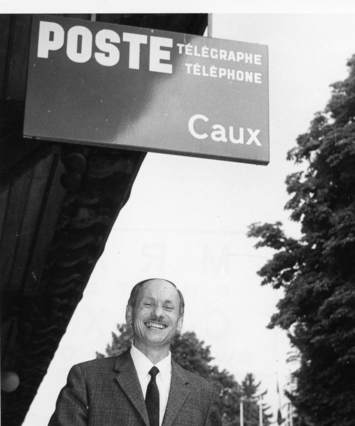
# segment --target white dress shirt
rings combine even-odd
[[[159,425],[161,426],[164,416],[167,404],[170,389],[171,377],[171,354],[169,351],[169,354],[155,365],[159,370],[159,372],[156,377],[156,381],[159,392]],[[154,365],[145,355],[132,344],[130,352],[139,380],[144,398],[145,398],[148,385],[151,378],[149,371]]]

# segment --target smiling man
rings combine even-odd
[[[50,421],[50,426],[166,426],[212,426],[221,424],[217,406],[217,396],[211,384],[201,377],[182,368],[171,359],[170,346],[175,334],[181,332],[184,310],[184,300],[182,294],[172,282],[162,279],[155,278],[141,281],[133,287],[126,309],[126,324],[131,327],[133,335],[133,343],[129,351],[117,357],[94,360],[74,366],[69,373],[67,383],[60,393],[55,412]]]

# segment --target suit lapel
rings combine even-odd
[[[146,425],[149,426],[149,421],[145,403],[141,388],[135,368],[129,352],[128,350],[124,354],[117,358],[115,365],[115,371],[119,373],[115,377],[119,385],[141,416]]]
[[[182,369],[173,361],[172,364],[172,372],[170,390],[166,409],[164,417],[163,426],[171,426],[176,416],[180,410],[188,395],[190,391],[188,384],[188,380]]]

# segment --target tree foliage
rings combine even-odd
[[[242,396],[247,402],[247,407],[244,420],[244,426],[258,426],[258,419],[255,415],[258,411],[256,395],[258,391],[259,384],[255,384],[255,377],[249,372],[241,385],[235,380],[234,376],[224,369],[220,370],[216,365],[212,365],[213,358],[211,355],[210,346],[206,345],[204,341],[200,341],[194,332],[186,332],[182,334],[176,335],[171,347],[172,356],[175,361],[187,370],[197,373],[214,384],[219,393],[219,405],[223,426],[240,426],[240,415],[239,411],[240,399]],[[131,344],[131,333],[128,327],[124,324],[117,324],[118,333],[112,332],[112,343],[106,346],[106,354],[96,353],[97,358],[101,358],[107,356],[116,356],[121,354],[130,348]],[[269,409],[266,405],[263,407],[264,417],[264,426],[270,425],[270,414],[266,411]]]
[[[272,416],[267,412],[267,408],[262,402],[262,398],[266,392],[261,393],[259,390],[260,384],[256,382],[254,375],[252,373],[248,373],[245,377],[241,384],[244,407],[244,426],[255,425],[259,425],[259,404],[262,404],[263,410],[263,425],[269,424]]]
[[[355,223],[355,55],[348,61],[349,75],[345,80],[332,85],[332,96],[324,111],[315,115],[308,132],[297,137],[297,146],[289,152],[288,159],[302,166],[302,170],[288,176],[286,180],[287,190],[291,197],[285,207],[291,211],[291,219],[301,224],[301,237],[297,239],[286,237],[279,222],[272,224],[252,224],[249,230],[249,236],[258,238],[257,247],[269,247],[276,250],[274,256],[259,271],[263,284],[268,284],[275,288],[282,288],[284,292],[269,326],[279,326],[288,331],[291,342],[300,352],[300,366],[297,372],[297,391],[292,397],[299,413],[308,425],[335,426],[350,426],[355,424]]]

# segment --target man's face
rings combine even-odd
[[[146,282],[140,290],[134,307],[127,306],[127,322],[132,324],[135,345],[154,348],[169,346],[175,334],[181,330],[183,318],[179,315],[180,299],[177,290],[168,281],[157,279]]]

